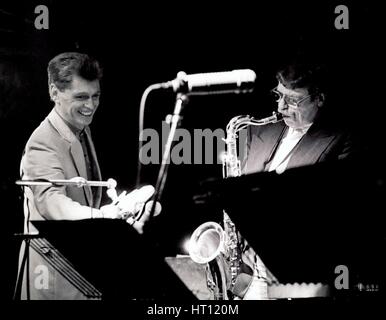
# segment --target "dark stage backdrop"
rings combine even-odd
[[[48,97],[46,67],[49,60],[59,52],[76,50],[88,53],[99,59],[104,68],[101,104],[91,127],[104,179],[111,177],[117,179],[119,188],[129,190],[135,186],[137,155],[138,110],[142,92],[151,84],[174,79],[178,71],[189,73],[209,72],[248,68],[255,70],[257,77],[255,91],[248,95],[193,97],[184,111],[182,126],[190,131],[194,129],[224,129],[231,117],[241,114],[252,114],[258,118],[269,115],[275,108],[268,96],[269,90],[275,86],[275,71],[297,54],[313,54],[330,66],[332,93],[340,115],[368,147],[370,158],[379,160],[384,144],[383,119],[385,114],[380,78],[383,61],[380,46],[379,8],[369,3],[349,5],[349,30],[337,30],[334,25],[336,3],[311,3],[276,1],[271,4],[238,1],[202,3],[194,1],[170,3],[163,1],[153,3],[131,2],[127,4],[109,1],[36,1],[24,2],[14,1],[0,4],[0,75],[2,82],[0,103],[1,127],[1,167],[2,229],[10,240],[13,233],[21,228],[22,214],[19,190],[12,184],[18,177],[19,160],[25,143],[32,131],[44,118],[53,106]],[[221,165],[186,164],[171,166],[163,198],[163,211],[153,231],[158,246],[165,255],[174,255],[182,252],[181,243],[201,222],[206,221],[205,215],[193,205],[192,196],[201,180],[221,177]],[[148,96],[145,120],[145,127],[160,129],[165,116],[173,110],[175,94],[157,91]],[[34,27],[35,7],[43,3],[49,8],[49,30],[38,30]],[[14,240],[8,248],[8,273],[14,276],[17,257],[16,244]],[[142,183],[155,183],[158,165],[148,165],[143,168]],[[6,292],[11,292],[13,284],[9,284]]]

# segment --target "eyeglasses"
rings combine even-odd
[[[276,89],[278,88],[275,88],[271,90],[271,91],[275,98],[276,102],[280,102],[283,98],[286,105],[287,105],[292,108],[298,108],[300,104],[301,103],[313,95],[308,95],[300,99],[286,95],[281,92]]]

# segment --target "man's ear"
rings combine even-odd
[[[55,84],[53,83],[51,83],[49,87],[49,93],[50,97],[53,102],[57,103],[58,99],[58,91],[59,91]]]

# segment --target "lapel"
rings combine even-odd
[[[336,135],[326,130],[319,129],[318,126],[312,126],[299,142],[294,151],[290,159],[287,168],[289,168],[310,165],[314,164],[317,162],[321,155],[335,138]]]
[[[75,135],[62,119],[56,112],[54,108],[47,117],[50,122],[62,137],[69,143],[70,147],[70,153],[77,172],[80,177],[87,179],[86,163],[85,162],[83,151],[81,144]],[[93,202],[92,196],[91,187],[85,185],[83,188],[87,200],[89,205]]]
[[[94,145],[91,136],[91,132],[89,126],[85,128],[86,137],[88,144],[90,147],[91,156],[93,167],[95,171],[95,177],[97,181],[101,181],[102,180],[101,173]],[[94,206],[99,207],[101,198],[102,196],[102,188],[98,186],[96,196],[94,200]]]
[[[259,172],[264,171],[267,164],[271,159],[286,129],[285,123],[281,121],[275,124],[269,125],[269,129],[265,126],[259,127],[254,126],[250,127],[250,139],[248,149],[248,159],[246,164],[245,173]]]

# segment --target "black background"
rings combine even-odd
[[[323,58],[331,67],[331,86],[339,104],[340,113],[368,148],[370,161],[377,162],[384,147],[383,119],[384,115],[382,71],[384,62],[381,50],[381,11],[372,3],[345,4],[349,7],[349,30],[337,30],[334,25],[336,5],[342,3],[276,1],[270,4],[249,1],[195,2],[148,2],[123,4],[119,2],[32,1],[28,2],[14,1],[0,5],[1,67],[11,75],[0,102],[1,128],[1,170],[2,226],[3,234],[10,236],[22,227],[22,214],[19,190],[13,184],[18,178],[19,161],[25,143],[32,132],[53,107],[48,97],[46,67],[48,62],[54,55],[64,51],[82,51],[95,56],[105,69],[101,104],[91,127],[104,179],[111,177],[117,179],[119,188],[129,190],[135,187],[137,156],[138,109],[142,93],[150,84],[172,80],[181,69],[187,73],[208,72],[247,68],[255,70],[258,77],[254,93],[246,96],[237,95],[198,97],[192,98],[185,110],[182,126],[190,130],[194,128],[224,129],[231,116],[248,113],[260,118],[269,114],[275,109],[266,95],[275,84],[275,70],[298,52],[305,52]],[[156,221],[152,231],[157,246],[164,255],[174,255],[182,252],[181,242],[202,222],[207,220],[203,211],[193,205],[192,197],[200,181],[210,178],[221,178],[221,165],[180,165],[171,167],[163,199],[163,213]],[[153,92],[148,99],[144,126],[159,130],[161,121],[173,110],[175,95],[169,92]],[[6,247],[8,280],[4,286],[8,298],[12,290],[12,279],[16,272],[17,251],[15,241]],[[39,4],[46,4],[49,9],[49,30],[37,30],[34,26],[34,8]],[[158,165],[143,167],[142,183],[155,183]],[[268,220],[277,223],[274,216],[266,215]]]

